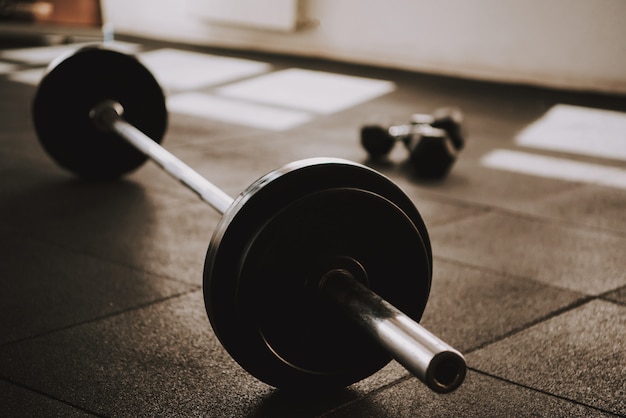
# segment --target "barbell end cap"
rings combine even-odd
[[[89,116],[96,128],[104,132],[110,132],[113,128],[113,122],[121,118],[124,113],[124,108],[119,102],[112,100],[106,100],[99,103],[90,110]]]
[[[426,371],[424,382],[431,390],[441,394],[451,393],[461,386],[466,376],[467,371],[467,367],[465,359],[462,354],[455,350],[447,350],[439,353],[434,356],[430,362]]]

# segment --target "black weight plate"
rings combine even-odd
[[[314,295],[315,282],[331,268],[342,267],[351,270],[374,291],[416,320],[420,319],[427,301],[430,287],[432,258],[429,239],[423,221],[409,198],[386,177],[361,165],[336,159],[314,159],[293,163],[261,178],[242,193],[223,217],[214,234],[207,255],[204,276],[204,293],[206,308],[216,335],[233,358],[248,372],[270,385],[286,389],[342,387],[363,379],[383,367],[391,358],[332,309],[320,306]]]
[[[95,105],[105,100],[117,101],[123,106],[125,119],[155,141],[160,143],[167,128],[167,113],[163,91],[151,73],[134,57],[115,51],[89,45],[51,63],[39,85],[33,104],[33,121],[40,142],[49,155],[61,166],[82,177],[94,179],[106,179],[118,177],[133,170],[145,162],[147,157],[114,133],[104,132],[95,127],[88,115]]]

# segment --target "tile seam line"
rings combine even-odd
[[[471,215],[450,221],[436,224],[431,227],[436,228],[464,221],[475,217],[486,216],[492,213],[498,213],[523,219],[532,221],[536,221],[545,224],[554,224],[584,230],[603,233],[623,238],[626,237],[626,231],[616,230],[588,225],[562,219],[547,217],[499,206],[471,202],[463,199],[439,195],[434,193],[425,198],[428,200],[435,202],[451,204],[469,208],[475,208],[481,211],[472,216]],[[416,205],[419,211],[419,201]],[[576,186],[580,188],[585,186]]]
[[[451,204],[459,206],[465,209],[479,209],[483,211],[487,211],[492,210],[498,208],[492,205],[480,203],[475,202],[452,196],[439,194],[438,192],[433,192],[429,190],[416,190],[419,195],[415,200],[419,200],[423,196],[425,200],[429,200],[433,202]]]
[[[568,227],[580,230],[584,230],[597,233],[601,233],[622,238],[626,238],[626,231],[616,230],[603,227],[598,227],[574,222],[561,219],[535,215],[511,209],[497,207],[493,209],[497,212],[513,216],[522,219],[536,221],[545,224],[557,225],[565,227]]]
[[[572,302],[558,309],[551,311],[545,315],[537,318],[519,327],[509,331],[488,341],[479,344],[464,351],[465,354],[469,354],[484,348],[492,344],[496,343],[528,329],[534,326],[582,306],[595,300],[601,300],[607,303],[621,304],[612,300],[608,300],[602,296],[614,291],[613,289],[600,295],[587,295],[583,293],[546,284],[533,279],[521,276],[515,276],[510,274],[468,264],[459,262],[455,260],[445,260],[454,264],[465,266],[503,275],[507,277],[515,278],[532,281],[544,286],[550,287],[559,290],[568,290],[581,296]]]
[[[364,399],[370,398],[386,390],[413,378],[416,378],[411,374],[409,373],[394,380],[372,390],[366,393],[361,396],[357,397],[339,405],[317,416],[322,417],[329,416],[329,415],[346,407],[361,401]]]
[[[125,268],[135,272],[141,273],[156,277],[160,279],[189,286],[195,288],[199,286],[183,280],[149,270],[143,269],[129,263],[125,263],[95,254],[88,251],[82,251],[76,248],[56,242],[46,238],[29,236],[27,239],[43,244],[49,245],[56,248],[90,258],[108,263],[112,265]],[[0,229],[8,230],[14,232],[20,232],[16,229],[4,225],[0,225]]]
[[[13,380],[9,378],[4,377],[0,377],[0,380],[4,381],[11,385],[16,386],[52,400],[56,401],[81,411],[97,417],[106,418],[107,416],[95,412],[65,400],[56,397],[50,394]]]
[[[484,217],[494,212],[492,209],[481,209],[479,212],[473,213],[464,214],[452,220],[449,220],[437,222],[428,222],[427,225],[428,231],[430,234],[430,230],[446,226],[453,225],[463,222]]]
[[[519,279],[532,282],[543,286],[562,291],[567,291],[579,294],[583,297],[599,298],[599,297],[622,287],[623,286],[618,286],[617,288],[602,292],[601,294],[587,294],[582,291],[567,288],[543,282],[534,278],[526,276],[512,274],[505,271],[480,265],[473,264],[442,256],[434,254],[433,256],[433,260],[437,260],[449,263],[457,266],[470,268],[492,274],[503,276],[507,278]]]
[[[264,130],[260,129],[254,131],[230,135],[221,134],[216,136],[215,138],[209,138],[210,142],[209,147],[203,148],[203,152],[208,152],[213,150],[213,146],[216,145],[228,144],[234,140],[243,139],[257,139],[257,137],[263,137],[274,132]],[[200,145],[198,144],[206,144],[207,138],[187,139],[177,139],[181,137],[170,138],[171,134],[167,133],[161,144],[167,148],[173,140],[175,142],[167,149],[173,152],[180,148],[184,150],[194,149]],[[205,137],[210,135],[210,130],[204,128],[204,132],[198,132],[196,135]],[[187,116],[183,116],[200,120],[201,121],[206,122],[206,118],[200,118],[193,116]],[[180,121],[171,124],[173,129],[176,128],[175,124],[182,122]]]
[[[470,354],[497,343],[515,335],[525,331],[539,324],[585,305],[595,300],[600,299],[598,297],[587,296],[576,300],[571,303],[560,308],[552,311],[544,315],[524,324],[519,327],[506,332],[488,341],[482,343],[465,351],[464,354]]]
[[[93,323],[123,315],[162,303],[189,295],[193,293],[201,291],[201,287],[197,287],[161,298],[106,314],[89,319],[80,321],[56,328],[45,331],[39,333],[0,344],[0,348],[8,347],[44,337]]]
[[[611,168],[622,168],[626,160],[621,157],[610,156],[606,155],[595,155],[584,152],[580,152],[565,150],[561,150],[550,148],[543,148],[538,146],[519,143],[515,142],[507,145],[503,144],[502,146],[493,148],[491,151],[501,150],[508,151],[514,151],[535,156],[544,157],[551,157],[551,158],[595,165]],[[580,183],[576,181],[567,180],[567,181],[582,187],[595,185],[593,183]]]
[[[192,92],[197,92],[205,94],[218,95],[215,90],[228,86],[232,84],[254,80],[255,78],[270,74],[282,70],[274,68],[273,64],[264,62],[261,62],[271,68],[255,74],[246,75],[229,80],[222,81],[190,87],[176,88],[168,87],[162,84],[166,99],[170,98],[172,96]],[[200,53],[202,54],[219,58],[233,58],[207,53]],[[150,69],[153,74],[157,71]],[[195,51],[184,51],[187,52],[197,52]],[[153,51],[144,51],[148,53]],[[238,60],[242,58],[234,58]]]
[[[539,393],[569,402],[615,416],[621,416],[617,413],[610,411],[591,405],[549,392],[494,375],[484,371],[468,366],[468,370],[501,381]],[[323,417],[328,416],[337,411],[368,398],[372,397],[404,382],[414,378],[410,373],[393,381],[379,387],[367,393],[362,396],[342,404],[326,412],[318,416]]]
[[[598,411],[604,413],[618,417],[623,416],[620,412],[615,412],[611,411],[592,405],[573,399],[544,390],[511,380],[474,368],[468,366],[468,369],[476,373],[495,379],[520,387],[555,398]]]
[[[417,192],[427,194],[427,199],[438,202],[452,204],[470,208],[477,208],[486,211],[494,211],[515,214],[521,216],[526,216],[532,218],[544,219],[538,216],[500,206],[494,204],[477,202],[463,198],[447,194],[440,194],[441,192],[428,189],[421,189]],[[570,192],[581,187],[580,185],[572,187],[565,192]],[[542,199],[537,199],[538,201]]]
[[[605,302],[610,303],[617,305],[626,307],[626,301],[622,301],[609,298],[608,295],[616,290],[624,286],[621,286],[616,289],[606,292],[599,296],[598,299],[599,299]]]
[[[218,89],[211,89],[206,93],[196,90],[192,90],[186,91],[193,93],[198,92],[216,98],[243,104],[262,107],[266,107],[277,110],[299,111],[317,117],[323,116],[327,115],[318,111],[314,111],[302,106],[295,106],[266,102],[261,98],[254,98],[230,96],[216,91]],[[333,115],[340,112],[336,111],[329,114]],[[227,85],[223,87],[229,86]]]

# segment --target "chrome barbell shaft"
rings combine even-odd
[[[347,271],[342,269],[329,271],[320,281],[319,288],[321,296],[331,301],[384,348],[396,360],[431,389],[440,393],[447,393],[457,389],[466,377],[466,363],[462,354],[430,332],[385,300],[364,286]]]
[[[97,127],[103,130],[114,132],[158,164],[169,174],[181,182],[196,193],[207,203],[223,215],[235,200],[186,164],[157,143],[123,118],[123,108],[118,102],[110,101],[104,101],[92,109],[90,116]]]

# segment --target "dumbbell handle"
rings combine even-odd
[[[104,101],[93,108],[90,115],[96,126],[105,131],[112,131],[135,147],[158,164],[169,174],[180,181],[200,196],[199,197],[223,215],[232,204],[234,199],[175,156],[169,152],[122,117],[123,107],[118,102],[110,101]]]
[[[337,269],[330,272],[320,280],[320,294],[337,303],[340,309],[384,348],[401,364],[434,391],[444,393],[453,391],[462,383],[466,372],[465,360],[461,354],[400,311],[361,284],[347,270]],[[235,200],[124,119],[122,105],[113,101],[104,101],[93,108],[90,114],[93,123],[100,129],[113,132],[131,144],[162,167],[166,172],[183,183],[196,193],[206,202],[223,215]]]

